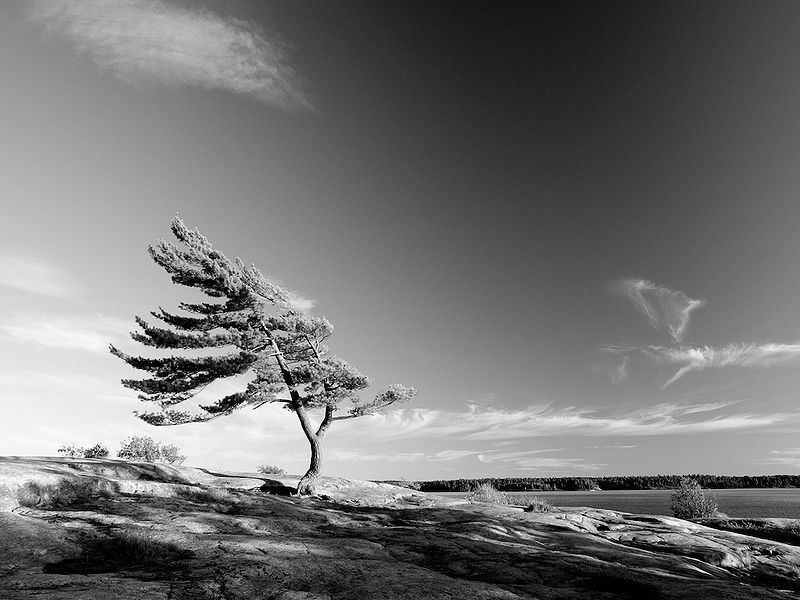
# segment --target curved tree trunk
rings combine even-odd
[[[310,465],[307,471],[299,481],[297,490],[299,495],[310,495],[315,493],[315,485],[319,477],[321,470],[321,446],[319,437],[313,434],[308,437],[311,449],[311,454]]]

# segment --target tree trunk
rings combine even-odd
[[[311,495],[315,493],[315,485],[319,477],[321,469],[321,439],[317,436],[313,434],[308,437],[311,450],[310,466],[307,471],[299,481],[297,490],[299,495]]]

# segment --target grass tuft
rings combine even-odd
[[[523,509],[525,512],[544,513],[548,513],[554,510],[552,505],[545,500],[534,496],[534,497],[528,500],[528,505]]]
[[[130,565],[140,565],[159,564],[170,561],[183,552],[177,545],[157,539],[153,534],[146,530],[126,529],[112,534],[108,542],[108,549],[117,561]]]
[[[509,497],[504,493],[499,491],[490,483],[481,483],[473,489],[471,493],[467,497],[468,500],[474,502],[479,502],[505,505],[509,504]]]

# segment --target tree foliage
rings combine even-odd
[[[136,413],[142,420],[157,426],[207,421],[246,407],[256,408],[266,403],[280,403],[296,414],[311,448],[311,466],[298,487],[301,493],[310,492],[320,469],[320,442],[333,421],[372,414],[388,406],[411,398],[417,390],[401,385],[393,385],[370,401],[363,401],[358,394],[369,385],[370,380],[347,362],[330,354],[325,342],[334,330],[327,318],[307,315],[293,304],[289,293],[267,278],[253,265],[247,266],[239,259],[231,260],[216,250],[199,231],[189,229],[175,216],[171,229],[181,246],[162,240],[150,247],[150,253],[155,262],[169,273],[174,283],[197,289],[210,298],[210,302],[180,302],[178,312],[169,312],[161,308],[149,314],[161,324],[153,324],[137,315],[139,331],[132,333],[133,339],[149,347],[176,350],[213,349],[213,354],[198,356],[181,355],[159,358],[131,356],[112,346],[111,352],[135,368],[150,374],[145,379],[124,379],[123,385],[139,392],[140,399],[155,406],[155,410]],[[248,373],[252,377],[245,389],[196,408],[179,410],[175,407],[193,398],[212,382]],[[322,413],[317,424],[312,423],[309,412],[316,410]]]

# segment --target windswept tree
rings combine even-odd
[[[150,373],[146,379],[123,379],[123,385],[139,392],[139,399],[157,405],[155,411],[134,413],[151,425],[162,426],[208,421],[244,407],[256,408],[267,403],[280,403],[296,415],[311,449],[310,467],[298,484],[298,493],[311,494],[321,469],[321,441],[333,422],[372,414],[388,406],[412,398],[417,390],[401,385],[393,385],[370,400],[363,402],[358,393],[370,384],[369,379],[345,361],[330,354],[325,342],[334,328],[326,318],[311,316],[296,307],[286,291],[268,279],[253,265],[247,266],[239,259],[231,260],[216,250],[198,230],[189,230],[177,215],[172,222],[172,231],[182,246],[162,240],[149,248],[152,259],[170,274],[174,283],[198,289],[211,298],[210,302],[180,302],[178,314],[160,309],[150,314],[167,327],[153,325],[137,316],[136,321],[141,331],[131,333],[134,340],[151,347],[176,350],[205,349],[211,352],[203,356],[171,356],[167,358],[151,358],[128,355],[111,345],[111,352],[135,368]],[[249,373],[252,378],[244,389],[192,410],[178,410],[176,406],[190,400],[213,381]]]

